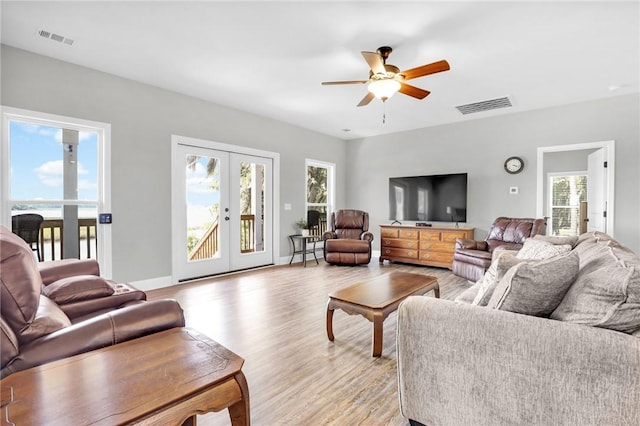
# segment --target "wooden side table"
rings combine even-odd
[[[196,424],[195,415],[228,409],[232,425],[242,426],[250,424],[248,384],[241,370],[244,360],[207,337],[187,328],[175,328],[15,373],[0,381],[2,417],[18,425],[118,425],[129,424],[150,425],[167,424],[190,426]]]

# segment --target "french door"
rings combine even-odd
[[[181,142],[174,139],[173,150],[172,190],[173,220],[173,279],[181,281],[273,263],[273,167],[271,158],[208,148],[199,144],[189,144],[186,138]]]

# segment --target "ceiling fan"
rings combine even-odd
[[[322,82],[322,85],[367,84],[369,92],[360,102],[357,106],[363,106],[368,104],[375,98],[379,98],[384,102],[397,92],[419,99],[425,98],[431,92],[408,84],[404,82],[412,79],[440,72],[449,70],[450,66],[446,60],[443,60],[402,71],[401,72],[397,66],[385,63],[392,50],[388,45],[377,48],[377,52],[373,52],[361,51],[362,55],[370,67],[369,80],[341,81]]]

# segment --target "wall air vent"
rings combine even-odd
[[[63,43],[69,45],[73,45],[74,41],[73,39],[67,38],[61,35],[44,30],[39,30],[38,33],[41,37],[49,39],[54,41]]]
[[[456,110],[457,109],[464,115],[479,112],[502,108],[511,107],[512,103],[508,97],[502,97],[498,98],[479,102],[456,106]]]

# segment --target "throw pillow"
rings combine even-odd
[[[507,271],[513,266],[523,261],[517,258],[514,251],[502,251],[491,264],[483,277],[479,280],[477,284],[479,288],[472,304],[480,306],[486,306],[492,296],[497,284]]]
[[[550,236],[537,234],[532,239],[544,241],[556,245],[570,245],[574,248],[578,241],[579,236]]]
[[[611,329],[631,334],[640,327],[640,256],[609,238],[592,238],[578,243],[576,249],[580,254],[581,267],[577,278],[562,302],[552,314],[552,319]]]
[[[106,279],[93,275],[78,275],[61,279],[43,288],[43,293],[56,303],[60,305],[94,298],[110,296],[114,293],[114,289]]]
[[[549,316],[561,302],[578,274],[579,264],[579,258],[577,253],[572,253],[540,261],[519,263],[510,269],[499,282],[489,302],[486,307],[535,316]]]
[[[517,255],[517,259],[522,259],[539,260],[548,259],[552,257],[567,253],[572,250],[572,245],[568,244],[562,245],[556,245],[546,241],[528,238],[524,243]]]

